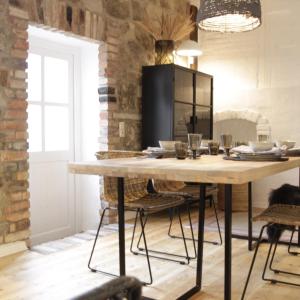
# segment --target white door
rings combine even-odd
[[[45,46],[42,41],[36,42],[31,41],[28,62],[28,109],[29,153],[29,178],[31,201],[31,219],[32,243],[35,244],[67,236],[75,232],[75,216],[74,177],[68,173],[67,162],[74,159],[74,56],[67,49],[63,49],[54,44]]]

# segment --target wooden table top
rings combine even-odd
[[[187,159],[183,160],[179,160],[175,158],[159,159],[145,158],[141,157],[137,158],[131,158],[113,159],[84,162],[73,162],[69,163],[69,172],[77,174],[102,175],[117,177],[137,177],[190,182],[214,183],[235,184],[241,184],[256,180],[291,169],[300,167],[300,157],[290,157],[289,161],[279,162],[264,162],[234,161],[224,160],[222,155],[214,156],[203,155],[202,157],[196,160]]]

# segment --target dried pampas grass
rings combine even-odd
[[[172,40],[176,42],[185,39],[194,29],[195,23],[192,21],[191,16],[187,15],[169,14],[163,12],[159,15],[156,15],[151,18],[150,19],[148,15],[143,21],[136,21],[135,24],[136,24],[152,36],[154,40]]]

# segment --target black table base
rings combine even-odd
[[[182,300],[187,299],[201,290],[202,282],[203,251],[204,231],[205,209],[205,204],[206,184],[200,184],[200,194],[199,207],[198,230],[198,254],[197,258],[196,279],[195,285],[190,289],[181,295],[177,299]],[[119,239],[119,268],[120,276],[126,275],[126,270],[125,247],[125,229],[124,206],[124,178],[118,178],[118,217]],[[143,297],[143,299],[152,299],[147,297]]]
[[[255,246],[256,237],[253,237],[252,218],[252,185],[250,181],[248,185],[248,236],[236,235],[232,234],[232,184],[225,184],[225,244],[224,267],[224,300],[231,300],[232,256],[232,238],[240,238],[248,240],[248,249],[253,250]],[[199,213],[198,215],[198,250],[195,286],[190,289],[176,299],[184,300],[201,291],[202,285],[203,255],[204,228],[205,212],[205,200],[206,184],[202,183],[200,185]],[[118,206],[119,228],[119,259],[120,275],[126,275],[125,244],[125,233],[124,210],[124,178],[118,178]],[[298,232],[298,242],[295,246],[300,246],[300,229]],[[300,167],[299,169],[299,187],[300,185]],[[143,299],[152,299],[150,298],[144,297]]]

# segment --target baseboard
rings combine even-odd
[[[3,257],[14,254],[24,251],[28,250],[27,246],[25,241],[19,241],[15,242],[6,244],[0,245],[0,258]]]

